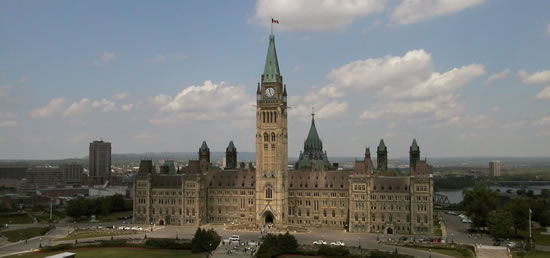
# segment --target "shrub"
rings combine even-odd
[[[152,238],[148,238],[145,243],[145,247],[149,248],[158,249],[178,249],[187,250],[191,249],[191,247],[189,243],[180,243],[173,239],[166,239]]]
[[[126,240],[124,239],[117,239],[115,240],[106,240],[100,241],[100,247],[121,247],[126,246],[128,245]]]
[[[281,234],[277,235],[269,234],[264,237],[262,244],[258,250],[257,257],[262,258],[274,257],[278,256],[282,254],[296,254],[298,251],[298,245],[297,241],[294,236],[290,235],[287,231],[287,233],[283,235]]]
[[[199,227],[196,232],[191,242],[191,249],[193,253],[208,252],[215,250],[221,241],[221,238],[214,229],[204,230]]]
[[[323,245],[321,246],[320,246],[317,252],[317,254],[321,256],[336,257],[340,257],[349,256],[350,254],[349,250],[347,248],[339,246],[338,247],[334,247]]]
[[[63,250],[72,249],[73,247],[73,245],[71,244],[58,244],[60,245],[47,246],[43,247],[40,249],[41,251],[50,252]]]

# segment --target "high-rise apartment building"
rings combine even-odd
[[[489,175],[495,177],[499,177],[500,175],[500,170],[501,166],[500,164],[500,160],[494,160],[489,162]]]
[[[94,141],[90,143],[89,150],[89,177],[109,177],[111,173],[111,143],[101,140],[99,141]]]

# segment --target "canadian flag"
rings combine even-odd
[[[272,18],[272,23],[280,24],[279,23],[279,21]]]

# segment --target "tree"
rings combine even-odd
[[[502,238],[509,238],[512,234],[512,228],[513,224],[510,212],[508,211],[499,209],[494,211],[490,212],[488,219],[488,226],[490,235],[495,239]]]
[[[193,253],[208,252],[215,250],[221,241],[221,238],[214,229],[204,230],[199,227],[196,232],[191,242],[191,249]]]
[[[529,200],[522,198],[517,198],[509,202],[508,209],[510,213],[515,235],[517,235],[519,230],[524,230],[527,228],[528,224]]]
[[[474,227],[487,227],[487,219],[490,212],[496,208],[498,200],[497,194],[489,189],[487,185],[481,184],[476,184],[473,189],[464,191],[464,205],[467,215],[472,219],[472,223]]]

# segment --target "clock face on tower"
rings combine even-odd
[[[265,93],[267,97],[273,97],[275,93],[274,89],[271,87],[270,87],[266,89]]]

